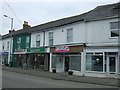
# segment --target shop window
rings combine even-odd
[[[40,34],[38,35],[36,35],[36,47],[40,47]]]
[[[87,53],[86,56],[86,70],[89,71],[98,71],[103,72],[103,53],[96,53],[90,54],[92,53]]]
[[[53,45],[53,32],[49,32],[49,44],[50,46]]]
[[[26,48],[29,48],[29,43],[30,39],[28,35],[26,38]]]
[[[111,22],[110,25],[110,31],[111,29],[110,33],[110,37],[118,37],[119,35],[119,30],[120,22]]]
[[[52,55],[52,68],[56,68],[57,61],[57,57],[58,58],[56,54]]]
[[[17,40],[17,46],[19,50],[21,47],[21,38],[20,36]]]
[[[70,43],[68,42],[73,42],[73,28],[68,28],[67,31],[67,42]]]
[[[69,64],[69,68],[70,70],[81,71],[81,56],[76,54],[77,55],[71,55],[70,57]]]

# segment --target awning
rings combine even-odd
[[[10,53],[8,52],[0,52],[0,55],[2,55],[6,56]]]
[[[15,54],[25,54],[26,53],[26,49],[16,49],[14,53]]]

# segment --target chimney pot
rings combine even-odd
[[[30,26],[30,24],[29,26],[27,21],[25,21],[24,20],[23,29],[31,27]]]

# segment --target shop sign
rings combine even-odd
[[[27,53],[31,53],[40,52],[45,52],[45,48],[41,48],[35,49],[31,48],[33,49],[27,49]]]
[[[0,52],[0,55],[8,55],[10,53],[8,52]]]
[[[26,49],[15,49],[15,52],[13,53],[17,54],[20,53],[18,54],[26,53]]]
[[[67,46],[58,46],[60,47],[55,47],[55,52],[69,52],[69,49],[71,49]]]

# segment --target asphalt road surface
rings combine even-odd
[[[68,81],[60,80],[55,80],[48,78],[39,77],[30,75],[26,75],[18,73],[9,72],[7,71],[3,71],[2,74],[2,88],[116,88],[112,86],[109,86],[99,85],[84,83],[80,83]]]

